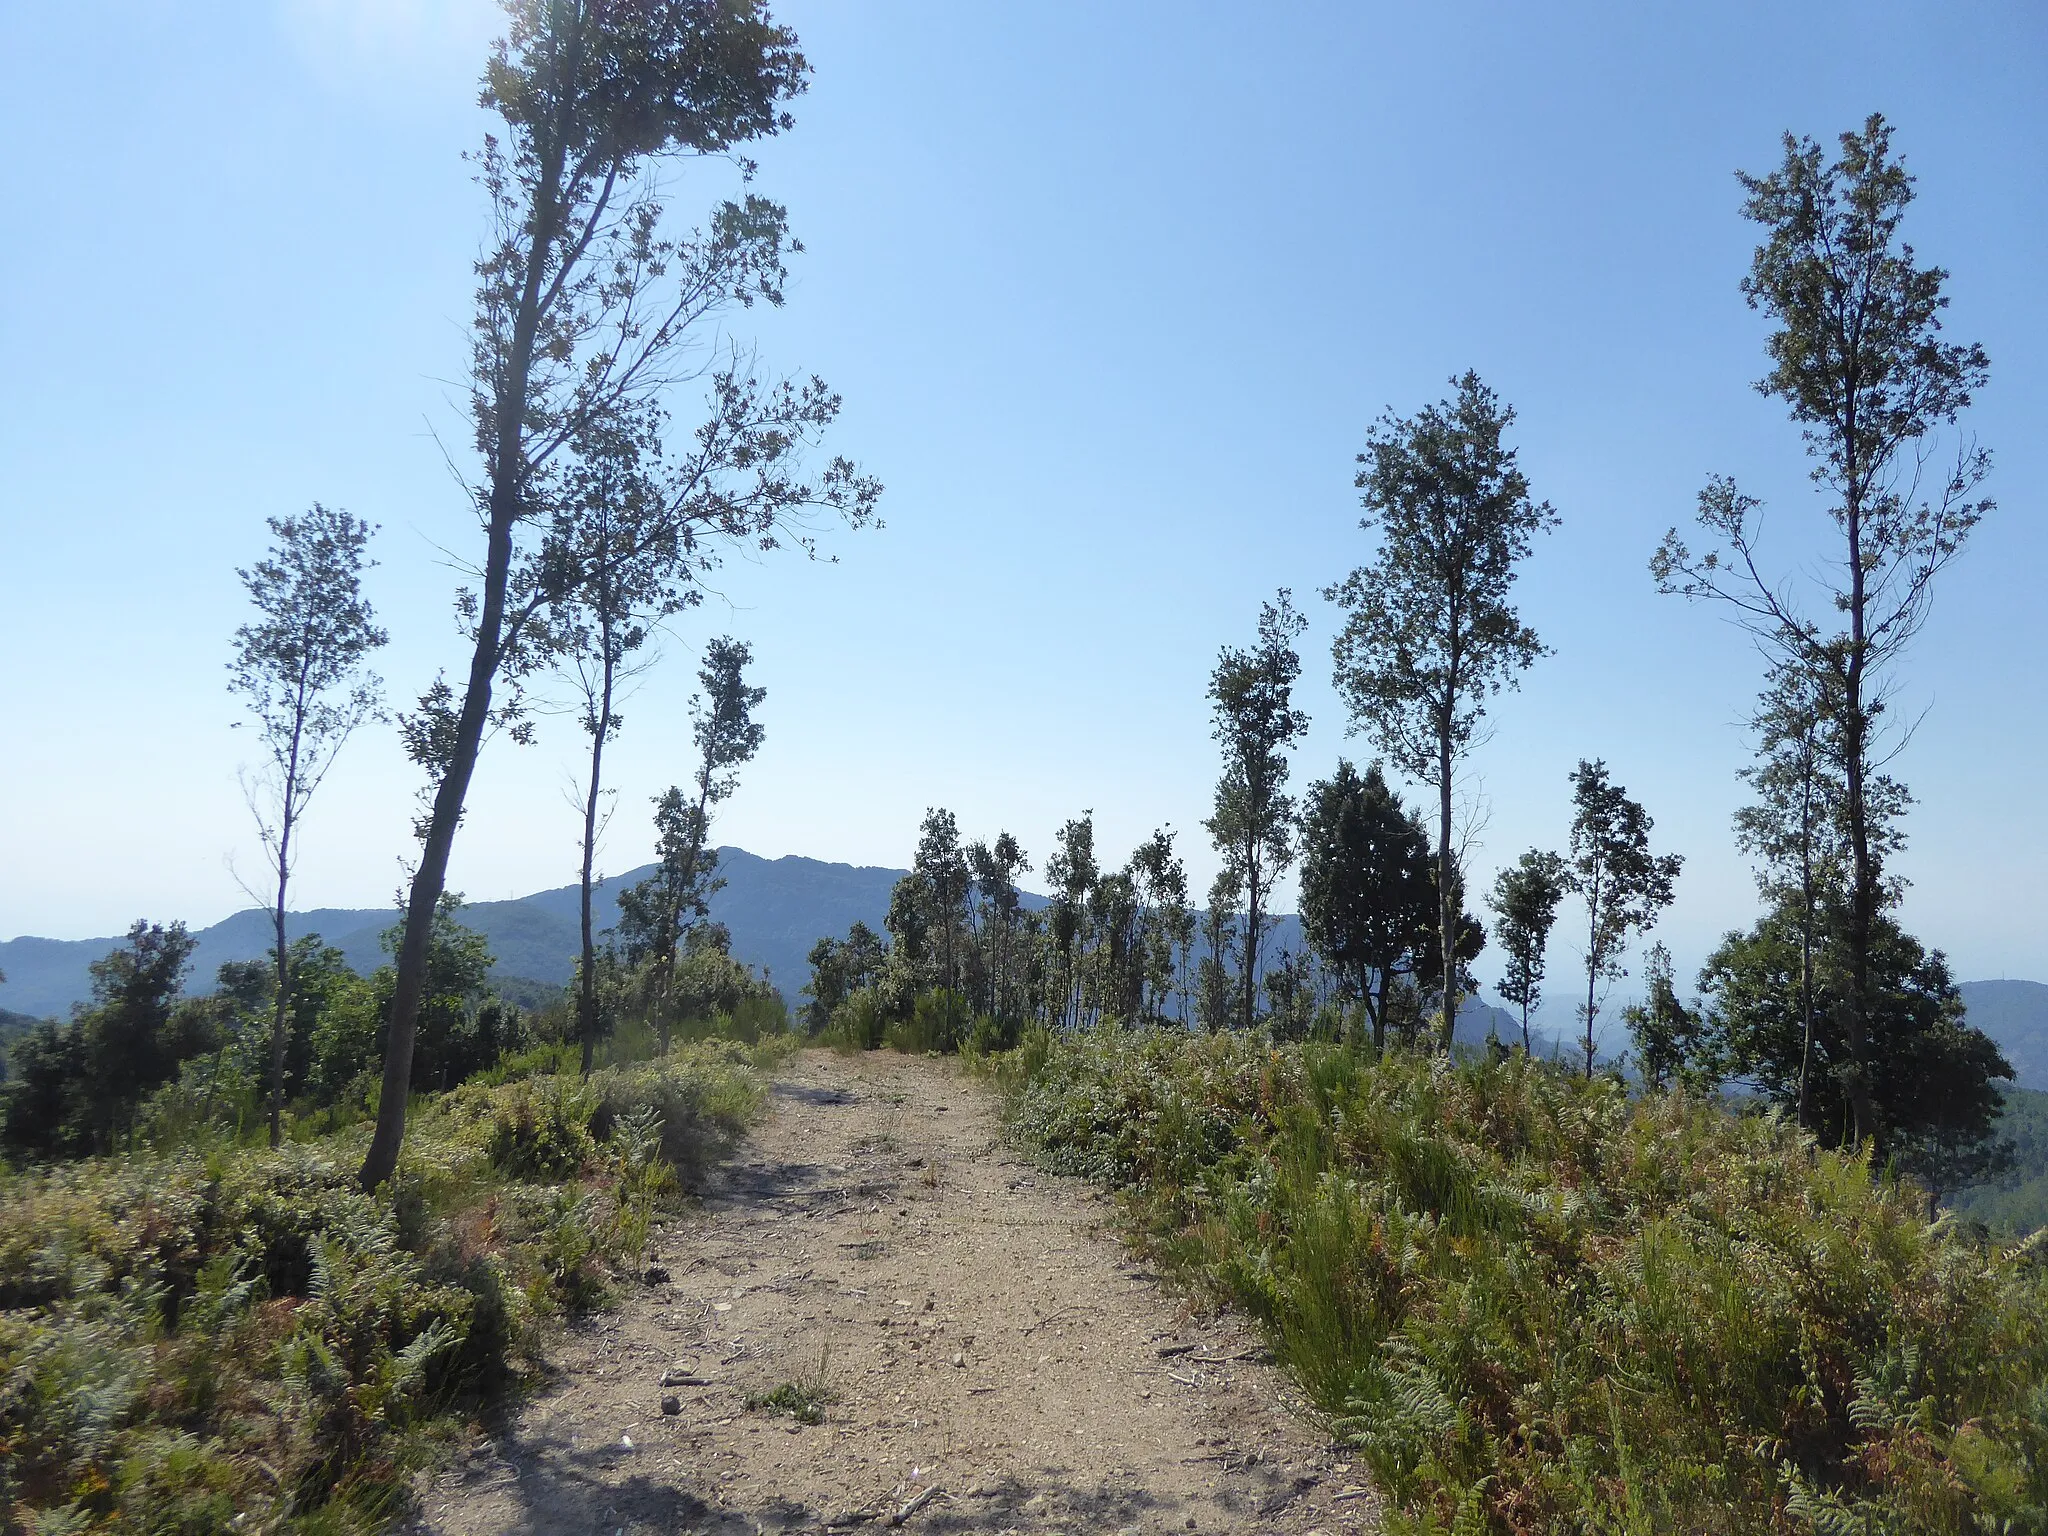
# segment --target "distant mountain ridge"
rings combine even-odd
[[[730,846],[720,850],[720,872],[728,883],[711,901],[712,917],[730,929],[735,957],[764,970],[793,1005],[808,980],[807,954],[819,937],[843,935],[856,919],[880,931],[901,869],[833,863],[792,855],[769,860]],[[500,976],[559,986],[571,980],[579,944],[578,887],[566,885],[510,900],[466,904],[462,920],[489,939]],[[25,936],[0,943],[0,1013],[59,1017],[90,997],[88,966],[121,942],[117,937],[64,941]],[[2019,1087],[2048,1091],[2048,985],[2031,981],[1978,981],[1960,986],[1971,1020],[1998,1042],[2014,1066]],[[398,918],[394,910],[328,908],[289,914],[286,931],[294,938],[316,931],[363,974],[386,961],[380,939]],[[251,908],[198,931],[189,990],[209,991],[220,963],[263,957],[270,942],[269,914]],[[1482,1044],[1490,1026],[1508,1041],[1519,1037],[1519,1027],[1506,1012],[1473,998],[1461,1009],[1456,1035],[1461,1043]],[[651,864],[604,880],[593,889],[600,930],[616,922],[618,893],[646,876]],[[1283,915],[1261,949],[1268,954],[1301,950],[1303,939],[1298,917]],[[1575,1054],[1571,1043],[1535,1030],[1538,1055]],[[1043,906],[1045,897],[1027,893],[1027,905]]]
[[[728,884],[711,900],[712,916],[733,931],[735,957],[765,970],[792,1002],[808,978],[807,952],[820,936],[842,934],[858,918],[879,929],[900,870],[829,863],[796,856],[767,860],[737,848],[720,849],[720,872]],[[488,938],[499,974],[558,986],[571,980],[579,948],[579,887],[569,885],[510,900],[466,903],[461,920]],[[0,943],[0,1009],[38,1016],[61,1016],[90,997],[89,965],[122,942],[119,937],[66,941],[26,936]],[[396,910],[326,908],[287,914],[287,933],[294,939],[313,932],[341,951],[351,967],[365,974],[386,962],[381,936],[398,921]],[[221,963],[265,956],[271,943],[269,914],[253,907],[193,933],[198,942],[187,987],[193,992],[207,992]],[[595,884],[594,907],[601,932],[617,921],[617,895],[653,870],[648,864]]]

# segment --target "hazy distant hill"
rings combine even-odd
[[[729,883],[712,901],[713,916],[732,930],[736,957],[765,969],[793,1002],[809,975],[805,957],[819,936],[843,934],[856,918],[880,930],[892,887],[904,871],[836,864],[792,856],[768,861],[734,847],[720,850],[720,870]],[[569,885],[513,900],[472,903],[463,909],[463,921],[489,938],[500,975],[559,985],[570,981],[578,948],[578,888]],[[88,966],[120,943],[118,936],[69,942],[24,936],[0,944],[0,1009],[36,1016],[61,1016],[90,997]],[[313,931],[343,952],[351,966],[364,973],[385,962],[380,937],[396,921],[396,912],[373,909],[319,909],[288,916],[287,931],[294,938]],[[210,990],[217,968],[225,961],[258,958],[270,947],[269,915],[252,908],[199,931],[190,980],[192,991]],[[602,882],[595,891],[599,930],[616,922],[616,894],[645,876],[649,865]]]
[[[713,916],[731,929],[735,956],[766,971],[793,1004],[809,977],[805,955],[820,936],[841,935],[857,919],[881,930],[892,888],[904,870],[830,863],[796,856],[765,860],[738,848],[724,848],[719,853],[727,886],[712,900]],[[489,937],[500,976],[559,986],[570,980],[578,947],[576,887],[563,886],[513,900],[474,903],[464,908],[463,920]],[[27,937],[0,944],[0,1013],[60,1017],[89,996],[88,965],[119,942],[114,937],[69,942]],[[2048,1091],[2048,985],[2030,981],[1981,981],[1961,985],[1970,1020],[1991,1035],[2014,1062],[2019,1087]],[[295,937],[313,931],[343,951],[352,967],[366,973],[385,961],[379,939],[395,920],[395,912],[373,909],[322,909],[290,915],[287,930]],[[222,961],[261,957],[269,944],[268,916],[252,908],[201,931],[190,982],[194,990],[208,990]],[[1483,1042],[1490,1021],[1510,1041],[1520,1032],[1507,1014],[1474,998],[1462,1008],[1456,1038],[1471,1045]],[[647,865],[604,881],[595,890],[600,929],[616,921],[616,894],[648,873]],[[1281,916],[1262,951],[1270,956],[1302,947],[1298,918]],[[1539,1055],[1549,1056],[1558,1043],[1547,1034],[1535,1041]],[[1622,1035],[1609,1033],[1609,1051],[1626,1045]],[[1045,898],[1027,894],[1027,905],[1040,907]]]
[[[2048,985],[2028,980],[1990,980],[1962,983],[1959,988],[1965,1003],[1967,1020],[1997,1042],[2014,1067],[2017,1087],[2035,1091],[2048,1091]]]

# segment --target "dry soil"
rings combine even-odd
[[[697,1205],[658,1234],[647,1284],[555,1348],[553,1378],[424,1491],[417,1531],[459,1536],[532,1531],[618,1536],[841,1532],[1339,1532],[1372,1528],[1376,1512],[1362,1476],[1313,1429],[1293,1392],[1240,1319],[1207,1314],[1171,1292],[1117,1242],[1103,1196],[1083,1182],[1046,1176],[1002,1144],[993,1096],[945,1061],[805,1051],[776,1077],[771,1115],[715,1176]],[[807,1423],[759,1401],[785,1386],[784,1404],[822,1396],[822,1422]]]

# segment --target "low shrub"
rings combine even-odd
[[[888,1020],[875,989],[864,987],[854,992],[833,1011],[829,1022],[820,1033],[820,1040],[843,1054],[851,1054],[881,1048]]]
[[[1390,1500],[1389,1529],[1414,1532],[2040,1532],[2048,1529],[2048,1273],[2030,1249],[1999,1249],[1926,1217],[1923,1197],[1879,1178],[1863,1159],[1824,1152],[1782,1121],[1675,1094],[1632,1096],[1614,1080],[1587,1082],[1520,1057],[1462,1062],[1399,1053],[1379,1062],[1330,1044],[1275,1047],[1242,1038],[1110,1032],[1032,1044],[1036,1065],[1010,1068],[1012,1127],[1052,1166],[1123,1186],[1139,1238],[1181,1273],[1252,1312],[1333,1428],[1368,1463]]]
[[[417,1100],[400,1175],[372,1197],[355,1185],[366,1129],[355,1125],[274,1151],[214,1141],[209,1150],[157,1150],[0,1175],[0,1530],[199,1530],[310,1528],[339,1532],[382,1529],[405,1507],[412,1478],[459,1423],[519,1379],[546,1318],[601,1305],[620,1271],[637,1265],[655,1216],[677,1188],[671,1158],[691,1168],[729,1143],[759,1110],[764,1096],[746,1046],[698,1046],[582,1084],[540,1055],[450,1093]]]
[[[596,1149],[588,1127],[598,1102],[595,1095],[572,1077],[524,1078],[489,1091],[491,1120],[484,1150],[493,1168],[516,1179],[561,1180],[578,1174]]]
[[[909,1015],[887,1026],[883,1039],[893,1049],[911,1054],[946,1053],[957,1050],[971,1022],[971,1011],[963,994],[943,989],[933,989],[917,994]]]
[[[659,1119],[661,1157],[687,1178],[698,1173],[729,1146],[758,1115],[766,1097],[751,1052],[733,1041],[709,1041],[676,1046],[668,1055],[640,1065],[596,1073],[589,1082],[598,1100],[589,1127],[600,1140],[611,1139],[616,1121],[635,1112],[651,1112]]]

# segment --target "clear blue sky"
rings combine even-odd
[[[1475,765],[1490,805],[1479,876],[1533,843],[1562,843],[1571,764],[1603,755],[1689,862],[1664,932],[1688,974],[1720,931],[1754,916],[1752,887],[1727,831],[1759,661],[1728,625],[1651,591],[1645,558],[1712,470],[1733,473],[1775,506],[1790,549],[1815,512],[1794,430],[1753,390],[1764,328],[1736,292],[1751,244],[1732,172],[1774,165],[1782,129],[1829,136],[1882,109],[1921,181],[1911,237],[1953,275],[1952,334],[1987,345],[1994,374],[1972,424],[1996,455],[2000,508],[1946,582],[1903,684],[1925,721],[1899,769],[1916,792],[1908,921],[1970,976],[2048,976],[2042,877],[2044,454],[2048,12],[2035,5],[888,5],[785,3],[818,71],[793,135],[762,150],[762,178],[806,242],[784,314],[748,320],[769,364],[820,371],[847,399],[837,444],[886,480],[886,530],[833,540],[838,566],[740,565],[627,708],[608,869],[646,857],[645,797],[684,774],[694,645],[723,630],[753,641],[768,690],[768,745],[717,832],[757,852],[902,864],[927,804],[951,805],[970,834],[1012,828],[1040,860],[1060,818],[1091,806],[1115,856],[1160,822],[1178,826],[1199,889],[1215,865],[1200,828],[1215,770],[1202,691],[1218,645],[1248,639],[1260,600],[1288,584],[1310,614],[1299,782],[1352,752],[1327,676],[1332,614],[1315,593],[1366,556],[1350,474],[1371,417],[1437,397],[1454,371],[1475,367],[1517,407],[1525,468],[1564,520],[1526,569],[1523,611],[1552,647]],[[461,658],[441,550],[476,542],[433,435],[463,441],[455,393],[483,207],[460,157],[485,128],[474,85],[494,15],[471,0],[290,0],[206,5],[86,0],[0,13],[0,112],[12,219],[0,256],[0,805],[0,935],[111,933],[139,915],[210,923],[241,903],[227,860],[256,871],[222,666],[265,517],[324,499],[382,524],[372,593],[394,637],[382,667],[401,699]],[[506,897],[573,877],[575,730],[554,721],[537,747],[488,749],[452,873],[471,898]],[[415,776],[384,729],[353,742],[313,811],[297,904],[382,904],[399,885]],[[719,178],[698,170],[675,179],[678,208],[709,200]]]

